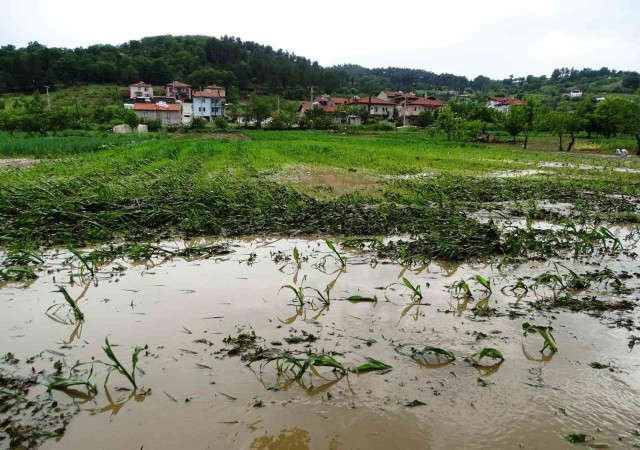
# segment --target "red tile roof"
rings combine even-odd
[[[348,102],[348,98],[338,97],[331,97],[331,101],[336,104],[343,104]]]
[[[181,111],[181,104],[168,104],[165,106],[161,106],[156,104],[150,103],[135,103],[133,109],[135,111]]]
[[[310,102],[303,102],[300,106],[304,111],[311,110],[315,107],[317,107],[322,108],[325,112],[330,113],[336,112],[337,108],[337,106],[335,105],[331,105],[313,104]]]
[[[225,88],[220,86],[214,85],[208,85],[210,86],[205,86],[205,89],[222,89],[224,90]]]
[[[222,98],[219,92],[199,91],[195,91],[193,92],[192,93],[192,97],[216,98]]]
[[[349,104],[364,105],[370,105],[368,104],[374,105],[395,106],[395,103],[389,102],[373,96],[364,97],[359,99],[352,99],[348,102]]]
[[[136,87],[152,87],[152,85],[144,83],[145,82],[140,81],[140,82],[133,84],[130,85],[131,88],[131,86]]]
[[[419,99],[413,101],[408,105],[410,106],[414,106],[435,107],[443,107],[444,105],[443,101],[436,99],[417,98]]]
[[[174,81],[174,82],[168,84],[165,86],[182,87],[191,87],[191,85],[183,83],[178,81]]]

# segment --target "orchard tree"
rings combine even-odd
[[[521,107],[524,115],[523,122],[523,127],[522,131],[525,137],[523,148],[526,150],[528,143],[530,133],[534,131],[539,117],[543,107],[537,98],[529,96],[523,99],[524,103]]]
[[[439,113],[436,121],[436,125],[437,129],[445,133],[447,137],[447,140],[451,140],[453,135],[456,131],[458,127],[459,118],[448,105],[441,109]]]
[[[259,96],[254,94],[250,98],[247,110],[247,114],[248,118],[256,121],[256,128],[260,128],[263,121],[271,117],[272,113],[276,108],[276,100],[274,97],[266,96]]]
[[[523,132],[525,128],[525,121],[526,119],[524,106],[512,106],[503,116],[502,124],[505,130],[513,139],[513,143],[517,142],[516,141],[517,135]]]
[[[615,131],[631,135],[635,137],[637,144],[636,156],[640,156],[640,104],[630,100],[615,97],[601,101],[598,105],[595,113],[596,117],[611,126],[615,127]]]

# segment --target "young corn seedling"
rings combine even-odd
[[[336,248],[334,243],[330,240],[329,239],[325,239],[325,241],[328,247],[334,254],[334,256],[343,268],[347,265],[346,264],[347,257],[340,254]]]
[[[296,287],[292,285],[283,285],[278,292],[278,293],[283,289],[287,289],[291,290],[294,294],[293,300],[295,304],[297,302],[300,306],[304,305],[304,298],[305,300],[304,289],[306,289],[302,286]]]
[[[97,394],[97,387],[89,381],[93,373],[93,364],[91,367],[86,380],[73,377],[73,373],[76,367],[80,366],[80,363],[76,363],[70,372],[72,376],[68,378],[66,378],[59,376],[52,376],[47,378],[47,391],[56,390],[65,390],[74,386],[85,386],[89,394],[93,395]]]
[[[109,343],[107,336],[105,339],[105,345],[103,350],[111,362],[107,362],[97,361],[109,366],[108,373],[104,383],[106,387],[110,375],[114,370],[123,375],[132,385],[137,390],[136,377],[136,372],[138,360],[138,355],[144,350],[148,348],[146,345],[143,347],[135,347],[131,360],[132,360],[132,366],[131,371],[128,371],[117,358],[113,350],[113,349],[119,345]]]
[[[421,300],[423,297],[420,285],[416,286],[415,286],[405,277],[402,278],[404,285],[408,288],[409,288],[412,293],[412,298],[414,299]]]
[[[491,282],[480,275],[478,274],[473,276],[470,280],[475,280],[477,284],[478,284],[483,287],[485,291],[490,295],[492,291],[491,286]]]
[[[293,374],[295,379],[300,379],[308,371],[312,371],[317,374],[316,367],[331,367],[333,371],[342,375],[347,374],[347,369],[340,363],[331,356],[323,354],[310,354],[302,358],[295,357],[289,354],[285,354],[267,359],[261,366],[261,368],[271,362],[275,362],[277,370],[280,375],[290,372]]]
[[[92,277],[95,275],[95,267],[94,263],[88,260],[78,251],[70,247],[67,249],[82,263],[80,268],[81,272],[81,276],[84,275],[85,270],[90,273]]]
[[[332,287],[332,285],[327,285],[323,292],[319,291],[318,289],[309,287],[308,289],[310,289],[316,292],[317,294],[316,298],[323,304],[325,305],[329,305],[331,300],[330,296],[330,292]]]
[[[369,357],[364,357],[368,362],[351,369],[349,370],[357,374],[370,372],[373,371],[388,371],[392,369],[392,366],[386,364],[373,358]]]
[[[558,263],[554,263],[555,268],[560,276],[560,270],[559,272],[558,265],[568,271],[569,275],[569,280],[566,282],[566,286],[571,289],[586,289],[590,286],[590,282],[587,278],[582,277],[564,265]]]
[[[71,297],[65,288],[61,286],[57,286],[58,290],[53,292],[58,292],[62,293],[63,297],[73,312],[74,316],[75,322],[80,322],[84,320],[84,315],[78,306],[77,302]],[[57,306],[59,309],[60,305],[53,305],[47,309],[47,312],[53,308]],[[55,315],[55,311],[53,314]]]
[[[473,296],[469,285],[463,278],[457,282],[451,285],[450,290],[454,296],[472,298]]]
[[[545,343],[541,351],[543,353],[548,347],[553,354],[558,351],[557,345],[552,333],[552,328],[548,327],[532,325],[528,323],[524,323],[522,326],[524,338],[530,333],[536,333],[540,334],[543,338]]]
[[[482,359],[486,357],[495,359],[504,360],[502,353],[498,350],[494,348],[484,348],[480,351],[475,353],[469,357],[470,361],[478,365]]]
[[[427,345],[420,349],[416,349],[412,348],[413,357],[417,356],[424,357],[428,354],[434,354],[438,358],[442,357],[450,360],[454,360],[456,359],[455,355],[451,352],[447,350],[440,348]]]

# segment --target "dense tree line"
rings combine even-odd
[[[133,40],[118,46],[108,45],[95,45],[84,48],[49,48],[36,42],[19,49],[9,44],[0,48],[0,92],[25,92],[42,91],[43,86],[66,86],[87,83],[106,83],[122,85],[142,80],[155,85],[161,85],[174,80],[186,81],[195,86],[212,83],[218,83],[245,93],[276,94],[289,98],[306,98],[309,94],[309,87],[314,86],[322,92],[349,94],[375,94],[383,89],[418,90],[466,89],[509,95],[525,94],[546,88],[559,90],[596,82],[612,84],[611,79],[622,81],[613,84],[616,88],[634,90],[640,88],[640,76],[635,72],[617,72],[608,68],[579,70],[565,68],[557,69],[549,76],[510,77],[504,80],[493,80],[481,75],[472,80],[452,74],[438,74],[425,70],[390,67],[370,69],[355,65],[347,64],[326,68],[311,60],[285,51],[232,37],[182,36],[166,35]]]

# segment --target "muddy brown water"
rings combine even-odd
[[[230,241],[234,254],[222,257],[137,264],[121,260],[101,268],[95,280],[69,284],[69,272],[79,272],[63,265],[64,252],[47,254],[47,263],[53,271],[28,284],[12,283],[0,287],[0,355],[10,351],[24,362],[10,369],[18,373],[44,369],[51,374],[54,361],[64,359],[67,364],[104,358],[101,348],[106,336],[119,346],[115,350],[129,368],[132,348],[148,344],[149,354],[140,358],[138,382],[150,395],[133,395],[124,377],[112,372],[107,389],[103,386],[106,369],[96,364],[94,376],[99,392],[94,398],[74,398],[81,409],[62,438],[46,440],[42,449],[173,449],[177,448],[210,449],[449,449],[574,448],[561,436],[582,432],[613,448],[632,448],[640,425],[640,348],[629,349],[628,338],[635,332],[613,325],[617,312],[597,319],[584,313],[533,311],[528,306],[536,297],[531,292],[521,299],[499,290],[518,277],[549,271],[549,262],[530,262],[517,267],[436,263],[408,268],[390,261],[376,261],[373,253],[348,252],[346,268],[341,269],[322,240],[277,240]],[[264,347],[328,353],[349,367],[373,357],[394,367],[387,373],[350,374],[341,378],[321,367],[320,376],[306,374],[299,380],[277,376],[275,364],[248,363],[226,354],[224,337],[255,332]],[[477,274],[492,278],[494,288],[487,304],[497,312],[487,318],[472,309],[485,296],[474,284],[474,300],[452,298],[446,286]],[[86,316],[82,327],[60,323],[44,314],[52,304],[62,303],[54,285],[65,285]],[[323,290],[331,282],[333,302],[326,308],[293,306],[291,291],[280,286],[302,284]],[[394,350],[397,344],[431,345],[451,350],[458,358],[450,363],[432,358],[419,362]],[[607,266],[615,270],[639,271],[635,259],[617,256],[597,258],[568,266],[577,271]],[[539,335],[522,336],[521,325],[525,322],[552,326],[560,352],[540,354],[543,342]],[[475,367],[461,359],[485,347],[498,348],[506,358],[501,364]],[[290,256],[295,245],[305,259],[298,270],[293,262],[274,261],[276,253]],[[422,287],[423,300],[416,302],[401,284],[403,276]],[[287,344],[284,338],[304,331],[318,337],[314,343]],[[377,303],[340,301],[350,295],[377,296]],[[613,301],[619,296],[601,285],[597,296]],[[633,291],[624,298],[637,299],[638,278],[625,281]],[[73,400],[67,393],[54,390],[53,395],[63,404]],[[611,370],[590,368],[592,361],[612,366]],[[638,308],[628,314],[638,327]],[[25,364],[24,359],[40,354],[33,364]],[[407,407],[412,400],[423,402],[423,406]],[[111,273],[120,264],[125,271]],[[41,385],[32,394],[45,392]]]

